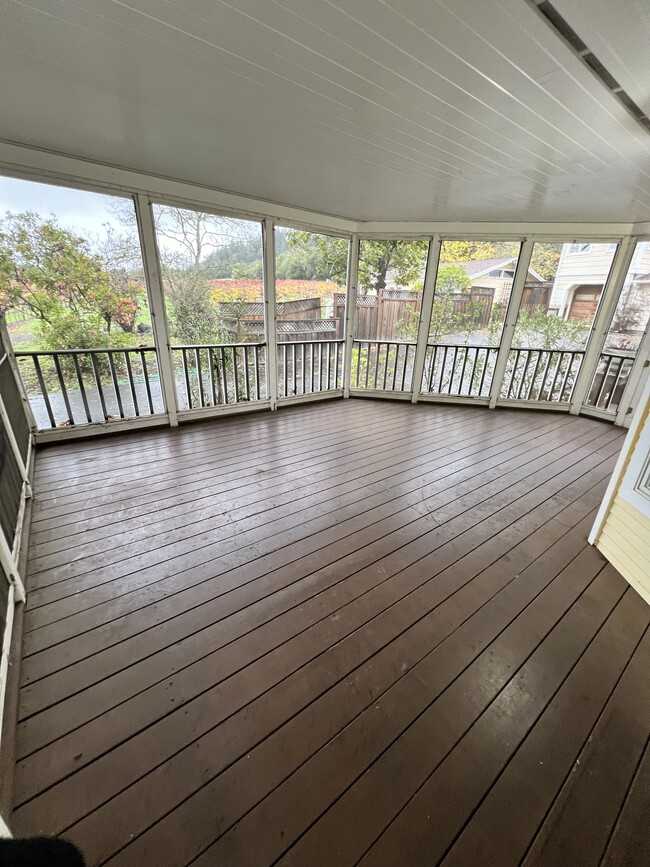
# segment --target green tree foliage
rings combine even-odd
[[[390,272],[395,283],[399,286],[407,287],[420,278],[425,267],[428,248],[427,242],[394,240],[378,241],[362,241],[359,262],[359,287],[362,293],[370,291],[380,291],[387,286],[387,277]]]
[[[582,320],[570,319],[564,319],[557,315],[548,314],[545,310],[537,308],[530,309],[522,308],[519,314],[513,338],[513,347],[553,349],[572,349],[577,350],[585,347],[590,329],[590,324]]]
[[[476,242],[462,241],[444,241],[441,252],[441,263],[447,263],[518,257],[520,244],[511,242],[496,242],[480,241]],[[530,268],[538,274],[545,281],[550,281],[554,279],[562,248],[562,244],[554,244],[538,243],[534,245]]]
[[[471,288],[471,282],[464,268],[461,266],[453,265],[440,265],[438,269],[436,281],[436,294],[442,294],[464,292],[468,292]]]
[[[86,239],[60,227],[53,218],[44,220],[33,212],[7,214],[0,224],[0,292],[7,307],[25,307],[38,319],[42,338],[50,348],[63,348],[72,333],[77,341],[74,345],[87,347],[92,341],[101,341],[97,345],[111,345],[111,328],[115,323],[124,331],[132,330],[137,310],[137,294],[133,282],[114,279],[105,269],[101,257],[92,251]]]

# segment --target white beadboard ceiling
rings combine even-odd
[[[159,0],[0,0],[0,138],[107,163],[358,220],[635,221],[650,219],[650,137],[524,0]],[[637,102],[648,109],[650,79],[648,6],[635,0],[557,0],[555,6]]]

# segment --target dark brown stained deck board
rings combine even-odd
[[[434,574],[460,557],[465,552],[470,551],[481,543],[481,536],[476,531],[472,532],[471,527],[465,529],[462,535],[464,542],[462,548],[458,539],[452,544],[446,541],[441,549],[434,546],[435,555],[425,553],[425,559],[422,558],[422,550],[416,551],[406,559],[403,551],[397,550],[392,561],[397,571],[389,571],[388,566],[392,563],[386,557],[377,561],[358,572],[354,582],[342,582],[340,566],[335,563],[321,570],[321,574],[335,579],[333,593],[327,594],[333,598],[331,602],[321,595],[316,601],[316,606],[302,606],[298,620],[292,615],[285,617],[270,624],[270,632],[261,646],[260,640],[269,630],[254,636],[256,640],[252,643],[252,649],[258,653],[265,647],[272,636],[278,634],[278,628],[287,629],[289,637],[302,620],[302,629],[313,621],[304,619],[313,616],[309,610],[313,610],[316,616],[316,621],[338,606],[357,598],[370,589],[378,582],[380,595],[389,586],[392,592],[404,595],[409,592],[409,583],[404,580],[408,575],[409,582],[416,581],[415,586],[423,582],[422,571],[429,561]],[[593,471],[585,476],[582,483],[588,487],[606,476],[607,469]],[[553,502],[541,504],[540,509],[527,517],[527,527],[534,527],[533,521],[544,515],[544,507],[553,509]],[[230,630],[225,633],[229,640],[234,640],[237,636],[238,623],[243,619],[236,615],[228,625]],[[200,658],[205,655],[204,636],[200,636],[192,643],[196,649],[192,651],[195,660],[198,649]],[[516,511],[503,509],[499,517],[507,524],[507,517],[518,516]],[[215,634],[218,646],[223,646],[224,633],[220,627]],[[43,688],[37,685],[26,689],[32,698]],[[272,639],[271,647],[282,642],[282,638]],[[225,655],[232,659],[232,647]],[[203,666],[210,666],[215,660],[208,660]],[[433,539],[440,539],[440,532],[436,530],[437,534]],[[399,576],[397,580],[390,578],[394,573]],[[324,601],[328,607],[323,611]],[[522,519],[522,525],[526,523],[526,519]],[[236,631],[232,632],[233,625]],[[250,641],[246,643],[251,646]]]
[[[225,834],[197,863],[235,862],[242,865],[255,863],[254,849],[267,861],[279,858],[296,839],[297,823],[310,828],[284,857],[284,864],[307,864],[316,861],[323,864],[354,864],[397,816],[421,784],[486,708],[527,674],[541,640],[559,628],[563,637],[572,636],[561,662],[568,666],[591,636],[593,627],[607,617],[625,589],[600,580],[590,587],[594,573],[603,568],[599,561],[584,578],[577,577],[577,586],[563,584],[557,588],[560,604],[543,594],[468,669],[429,704],[422,702],[408,708],[408,718],[401,717],[402,696],[390,693],[371,711],[398,724],[373,727],[374,740],[365,735],[371,749],[363,756],[367,770],[344,760],[354,758],[356,745],[345,750],[347,731],[329,750],[318,755],[315,761],[324,783],[316,790],[305,789],[307,765]],[[595,597],[594,616],[582,631],[578,615],[585,584]],[[287,817],[282,823],[285,836],[260,830],[269,816],[276,815],[283,798],[287,807]],[[401,855],[390,851],[390,857],[380,857],[376,863],[417,863],[414,847],[405,848]],[[345,770],[334,775],[326,773],[332,755],[338,755]],[[341,823],[351,811],[358,821],[341,836]],[[539,669],[552,681],[557,672],[546,662]],[[261,832],[261,836],[251,848],[249,834]],[[542,613],[537,631],[533,626],[540,608]],[[567,604],[574,604],[565,615]]]
[[[199,617],[200,621],[192,621],[196,624],[202,621],[204,625],[214,622],[215,615],[223,617],[251,604],[254,599],[247,595],[240,602],[238,598],[247,593],[245,586],[239,585],[225,598],[215,603],[219,605],[219,611],[210,612],[207,599],[203,599],[199,611],[191,612],[198,607],[196,600],[190,600],[192,604],[188,612],[188,617],[181,619],[183,611],[183,600],[173,599],[150,605],[146,612],[134,612],[127,616],[133,623],[134,634],[145,629],[149,625],[159,624],[166,615],[175,619],[178,625],[193,617]],[[268,594],[271,589],[276,593],[288,582],[295,583],[297,579],[295,567],[289,572],[285,571],[278,577],[280,583],[272,584],[272,576],[268,572],[255,586],[256,598]],[[456,486],[452,495],[443,489],[442,494],[436,498],[440,502],[448,504],[462,493],[465,486],[470,490],[476,484],[470,469],[470,481],[465,485]],[[128,650],[124,644],[128,632],[121,629],[122,644],[129,660],[133,662],[137,657],[132,648]],[[31,673],[32,665],[26,661],[23,680],[26,684],[34,680]],[[96,637],[102,649],[107,649],[108,627],[101,628],[107,634]],[[429,516],[434,516],[435,499],[429,498],[426,503]],[[60,648],[59,664],[63,665],[67,654],[64,648]],[[79,642],[86,643],[97,634],[95,630],[85,638],[80,637]],[[360,543],[358,539],[350,539],[353,549],[358,548]],[[340,559],[343,550],[339,539],[337,553]],[[33,661],[37,663],[41,657],[35,657]],[[167,639],[167,631],[161,638]],[[503,469],[499,469],[499,474],[503,475]],[[174,640],[183,633],[177,633]],[[378,517],[376,512],[371,518]],[[531,454],[529,445],[527,454]],[[291,601],[296,605],[296,598]],[[126,624],[123,619],[122,628]],[[461,478],[460,472],[457,478]]]
[[[120,572],[127,573],[134,557],[151,549],[154,539],[163,541],[165,546],[209,529],[216,530],[226,525],[228,533],[234,521],[255,520],[258,526],[264,526],[281,514],[280,508],[304,509],[335,497],[339,498],[352,494],[365,501],[379,492],[395,498],[395,487],[402,494],[425,487],[433,481],[431,473],[436,467],[444,470],[437,478],[449,480],[447,484],[463,481],[474,468],[477,473],[508,461],[508,449],[551,434],[553,427],[542,426],[535,439],[525,430],[517,432],[511,428],[495,437],[487,437],[470,447],[459,435],[458,449],[452,457],[447,450],[433,450],[425,457],[388,466],[372,473],[362,466],[356,466],[354,473],[346,473],[343,481],[338,473],[331,478],[315,485],[305,485],[299,494],[292,485],[284,494],[271,488],[266,499],[260,497],[241,506],[238,498],[225,507],[218,500],[210,506],[211,517],[202,518],[199,511],[194,518],[186,512],[175,519],[157,522],[162,529],[155,533],[124,534],[107,539],[107,544],[89,554],[86,545],[80,544],[75,552],[64,551],[48,558],[51,572],[63,573],[56,566],[66,566],[64,581],[91,570],[119,563]],[[30,621],[37,623],[33,619],[35,609],[47,603],[46,594],[33,589],[30,601]],[[358,483],[365,473],[366,479],[362,487]],[[117,570],[110,573],[117,578]],[[128,545],[126,558],[124,545]]]
[[[376,480],[383,480],[382,490],[388,480],[401,488],[408,480],[422,481],[422,473],[427,474],[430,468],[441,465],[446,468],[445,461],[449,463],[449,447],[424,443],[414,458],[408,449],[402,450],[398,468],[391,465],[371,472],[370,464],[355,460],[350,471],[346,472],[339,462],[333,462],[334,472],[326,479],[322,479],[317,483],[307,485],[298,493],[294,485],[288,484],[284,497],[280,498],[277,483],[270,479],[263,488],[260,484],[255,486],[254,497],[238,494],[238,498],[224,498],[214,481],[209,489],[214,491],[214,497],[210,499],[210,517],[201,521],[201,512],[197,513],[194,522],[186,510],[182,513],[178,535],[179,539],[187,538],[189,534],[196,535],[205,529],[216,528],[249,517],[253,519],[264,513],[263,518],[257,518],[260,526],[273,519],[273,510],[294,505],[306,499],[306,506],[327,501],[348,491],[340,491],[342,485],[361,496],[364,491],[359,492],[358,478],[366,476],[368,480],[368,487]],[[87,546],[82,544],[80,551],[66,568],[57,568],[57,559],[75,556],[68,549],[56,558],[51,556],[41,559],[49,574],[38,583],[41,588],[77,576],[72,567],[89,571],[96,566],[107,565],[120,556],[120,535],[113,535],[114,547],[109,553],[99,557],[91,557],[92,563],[88,564],[85,559],[79,562],[81,554]],[[472,451],[474,455],[486,449],[490,441],[507,443],[518,438],[520,442],[526,435],[526,429],[509,427],[502,432],[497,431],[496,436],[476,443]],[[462,456],[461,446],[471,444],[477,437],[466,439],[462,437],[462,426],[445,429],[444,433],[458,436],[458,452]],[[535,440],[557,428],[557,419],[554,425],[543,426]],[[141,547],[151,539],[151,530],[146,538],[144,526],[142,532]],[[245,504],[240,515],[235,508],[241,496]],[[162,535],[174,529],[165,522]],[[130,543],[129,555],[138,553]],[[37,570],[32,567],[29,577],[33,579]],[[418,464],[422,468],[419,480],[417,474]],[[417,435],[417,430],[411,433],[413,441]]]
[[[462,494],[485,489],[488,483],[503,482],[503,465],[512,454],[510,469],[513,473],[520,466],[533,466],[533,458],[554,452],[556,457],[571,444],[582,445],[581,438],[560,444],[561,431],[553,437],[546,433],[541,435],[542,443],[528,436],[528,441],[501,453],[497,460],[475,462],[481,483],[477,485],[471,464],[463,470],[451,464],[447,455],[434,463],[436,471],[391,488],[385,486],[377,493],[366,494],[356,485],[346,494],[341,493],[300,513],[301,523],[296,527],[295,512],[287,515],[285,509],[277,519],[267,514],[254,520],[245,518],[238,523],[238,533],[230,546],[224,542],[220,547],[220,559],[223,565],[225,555],[232,552],[237,553],[237,540],[240,547],[267,540],[271,551],[277,546],[278,533],[282,533],[283,545],[306,538],[317,539],[319,532],[344,524],[348,533],[403,511],[403,524],[422,516],[422,511],[431,517],[440,501],[448,505]],[[70,597],[57,594],[46,603],[43,592],[37,593],[37,610],[33,610],[34,600],[30,601],[30,631],[75,613],[79,606],[79,594],[85,589],[91,591],[102,585],[106,585],[99,602],[121,595],[127,592],[127,582],[114,580],[141,573],[162,558],[167,575],[155,569],[151,570],[156,581],[187,570],[187,552],[183,541],[173,548],[166,546],[155,549],[132,565],[129,557],[124,558],[128,564],[123,573],[121,567],[114,567],[103,576],[99,569],[88,579],[94,583],[86,589],[84,580],[68,581]],[[253,559],[257,559],[264,551],[258,546],[253,549]],[[198,542],[190,535],[190,547],[196,549]],[[178,567],[175,573],[169,566],[173,559]],[[211,543],[220,536],[216,533],[208,537]],[[349,523],[353,518],[360,519],[356,525]],[[551,451],[548,442],[552,442],[557,447]],[[87,600],[92,597],[87,593],[83,598]]]
[[[301,466],[315,454],[328,449],[335,451],[356,444],[360,444],[369,436],[361,415],[355,424],[342,426],[322,434],[310,433],[302,436],[298,433],[283,437],[277,442],[230,450],[221,447],[218,440],[212,449],[195,449],[190,457],[183,459],[175,457],[170,469],[160,470],[160,461],[156,462],[155,473],[152,480],[149,468],[142,469],[136,464],[111,477],[111,466],[107,464],[104,472],[82,486],[67,486],[62,492],[57,488],[50,499],[46,492],[36,508],[35,519],[37,526],[52,517],[61,517],[74,510],[76,504],[83,501],[88,493],[95,494],[97,485],[107,481],[117,494],[132,493],[132,483],[147,482],[147,491],[163,490],[168,479],[183,477],[191,481],[195,475],[202,477],[211,469],[222,467],[226,470],[224,481],[237,481],[249,474],[254,474],[259,468],[260,464],[255,457],[271,466],[276,462],[290,467],[295,464]],[[380,431],[382,437],[390,436],[392,430],[397,433],[404,428],[403,421],[388,418]],[[102,505],[107,501],[100,495],[96,500],[96,506]]]
[[[650,742],[649,742],[633,779],[601,863],[602,867],[633,867],[650,863],[650,835],[648,831],[648,817],[650,813]]]
[[[178,506],[202,501],[206,479],[202,477],[186,491],[183,479],[179,480],[179,484],[175,487],[173,497],[168,493],[167,499],[153,494],[144,498],[144,503],[137,506],[131,505],[126,509],[120,508],[118,520],[115,515],[110,515],[111,521],[103,513],[95,517],[87,517],[62,525],[60,520],[53,522],[56,532],[49,530],[35,531],[34,544],[56,537],[56,533],[64,533],[65,537],[89,530],[96,530],[108,525],[109,530],[124,520],[143,519],[152,513],[165,512]],[[377,441],[365,439],[369,448],[359,449],[349,445],[343,456],[367,463],[378,463],[378,458],[369,451]],[[321,474],[331,472],[330,466],[333,462],[332,450],[324,449],[321,462],[323,469],[319,469],[319,464],[312,461],[309,468],[310,476],[314,482],[319,480]],[[422,433],[421,428],[415,423],[411,432],[404,430],[402,438],[391,438],[391,445],[398,456],[399,450],[409,446],[411,441],[410,436]],[[447,420],[437,429],[431,427],[425,430],[428,435],[427,443],[437,445],[442,434],[454,424]],[[247,479],[247,485],[243,487],[241,477],[234,488],[239,491],[249,485],[254,491],[256,483],[261,485],[269,476],[266,466],[263,473],[256,473],[263,479],[253,477],[253,481]],[[301,469],[290,472],[285,464],[280,474],[282,479],[304,481],[305,475]],[[220,488],[222,495],[229,493],[230,489],[224,491]],[[122,507],[122,499],[118,498],[120,507]],[[341,453],[333,457],[341,459]],[[277,473],[272,478],[277,481]],[[501,424],[509,424],[506,420]]]
[[[630,643],[648,608],[585,540],[625,433],[604,423],[560,414],[364,401],[336,401],[196,425],[49,447],[37,454],[35,488],[38,513],[30,548],[30,592],[15,780],[13,827],[18,833],[59,832],[83,845],[90,865],[187,864],[271,864],[277,858],[299,864],[352,864],[400,827],[398,864],[422,828],[410,821],[416,777],[463,807],[430,849],[450,858],[534,737],[552,742],[546,721],[573,678],[604,640],[610,672],[632,672],[636,655]],[[621,862],[638,843],[643,764],[633,778],[630,768],[608,803],[623,805],[607,850]],[[513,748],[496,745],[476,782],[462,760],[472,742],[491,750],[492,729],[480,736],[481,721],[491,713],[512,726]],[[614,681],[606,696],[598,683],[572,747],[592,763],[588,734],[607,719],[619,692]],[[541,802],[522,807],[530,843],[568,791],[571,760]],[[538,713],[521,701],[512,720],[496,710],[524,679]],[[455,732],[455,738],[432,765],[432,749]],[[453,759],[461,770],[444,784],[443,771]],[[381,781],[366,799],[355,800],[374,777]],[[614,762],[615,738],[610,735],[607,760]],[[398,756],[411,756],[404,772]]]
[[[401,679],[397,704],[408,718],[418,700],[418,686],[426,676],[424,671],[443,684],[481,651],[469,644],[465,633],[453,634],[460,621],[485,599],[474,586],[455,600],[449,600],[410,631],[408,644],[391,642],[382,653],[375,656],[372,669],[363,671],[329,692],[326,699],[310,704],[302,714],[278,730],[255,750],[248,751],[245,741],[239,743],[240,761],[228,768],[208,789],[186,802],[181,809],[182,813],[206,809],[210,803],[220,803],[219,830],[226,830],[240,811],[245,812],[263,797],[268,788],[273,788],[323,743],[350,724],[362,730],[364,717],[354,719],[361,713],[376,715],[372,703],[383,698],[382,691]],[[528,599],[543,588],[543,582],[551,580],[537,570],[537,581],[527,588],[523,581],[474,614],[471,629],[478,639],[487,640],[518,611],[523,599]],[[135,788],[143,795],[153,784],[157,792],[155,809],[160,816],[166,804],[178,798],[179,786],[174,781],[172,766],[183,760],[181,756]],[[213,755],[233,750],[219,729],[203,740],[193,760],[197,762],[197,769]],[[82,823],[76,833],[83,829],[85,839],[100,839],[106,835],[100,830],[118,806],[120,798],[107,806],[107,816],[102,820],[99,813]],[[255,724],[260,740],[267,720],[261,707],[255,714],[248,714],[248,728]],[[154,816],[151,803],[142,802],[142,809],[132,816],[133,826],[140,816]],[[148,842],[143,838],[132,853],[133,857],[146,856]],[[496,588],[492,584],[481,591],[487,595]],[[413,662],[416,667],[407,675],[408,662]],[[563,551],[562,560],[574,553]],[[164,826],[170,828],[176,824],[175,819]],[[365,761],[357,752],[356,761]],[[187,790],[187,783],[180,783]]]
[[[191,586],[211,580],[245,563],[259,561],[263,555],[283,551],[289,543],[303,539],[306,527],[318,531],[323,519],[316,519],[314,528],[308,522],[297,526],[293,516],[284,520],[261,548],[253,544],[251,552],[246,546],[246,533],[236,534],[242,545],[208,544],[162,564],[144,568],[117,581],[109,581],[102,585],[86,588],[84,579],[79,579],[80,591],[67,601],[63,618],[26,633],[23,648],[27,657],[124,614],[172,593],[178,586],[184,590]],[[449,521],[462,532],[521,497],[554,479],[561,478],[560,471],[566,471],[567,475],[588,471],[593,457],[589,452],[589,443],[578,442],[561,446],[504,476],[441,508],[435,515],[435,529],[426,531],[433,522],[427,508],[415,507],[405,513],[407,521],[398,523],[398,529],[375,524],[375,531],[391,531],[380,539],[379,545],[393,545],[395,550],[416,539],[416,551],[431,541],[445,537],[441,525]],[[593,442],[600,447],[599,452],[604,458],[618,450],[620,444],[609,432],[600,435]],[[325,518],[325,526],[340,526],[342,516]],[[73,605],[84,608],[77,613],[70,609]]]
[[[160,457],[156,456],[150,460],[137,458],[126,461],[101,462],[97,460],[85,471],[83,479],[66,487],[64,491],[60,490],[60,478],[44,479],[39,474],[37,490],[40,496],[41,508],[48,508],[54,499],[58,503],[73,502],[102,481],[108,481],[114,489],[124,489],[131,481],[146,480],[154,471],[156,480],[172,475],[179,469],[188,474],[208,463],[220,463],[227,459],[230,466],[244,468],[250,467],[253,453],[266,457],[271,454],[277,455],[289,449],[301,446],[300,452],[305,453],[323,448],[328,443],[333,446],[341,444],[352,434],[358,436],[364,433],[363,412],[357,409],[356,416],[345,414],[344,424],[336,425],[336,420],[330,420],[327,428],[321,431],[308,424],[301,428],[301,419],[292,425],[292,430],[281,437],[277,435],[249,442],[240,436],[234,436],[230,442],[224,432],[208,440],[204,437],[199,448],[195,447],[185,453],[178,450],[173,453],[174,465],[160,473]],[[403,419],[387,414],[378,433],[390,432],[391,427],[398,429],[403,425]],[[419,420],[426,423],[432,421],[421,415]]]
[[[515,752],[523,737],[530,732],[522,750],[535,752],[537,764],[535,778],[544,778],[544,761],[563,762],[565,768],[570,768],[601,707],[607,700],[628,660],[648,626],[648,612],[639,608],[633,592],[623,584],[624,596],[595,635],[587,633],[588,641],[575,642],[583,627],[595,625],[590,612],[583,611],[583,619],[570,634],[561,634],[562,621],[549,637],[580,650],[569,654],[561,647],[547,642],[540,651],[544,667],[535,669],[535,655],[530,661],[533,666],[532,679],[515,678],[434,773],[427,780],[360,863],[366,865],[390,863],[390,855],[401,838],[402,857],[412,864],[424,863],[424,853],[437,864],[464,821],[510,755]],[[406,845],[400,831],[407,823],[412,833]],[[502,810],[507,803],[515,821],[517,806],[502,800]],[[600,574],[605,581],[614,571],[608,568]],[[508,833],[517,834],[518,828],[509,827]],[[440,800],[440,790],[445,789],[446,798]]]
[[[37,536],[34,540],[35,555],[49,554],[59,550],[76,546],[83,542],[88,531],[93,531],[93,540],[99,540],[105,534],[114,535],[120,531],[120,525],[125,524],[132,533],[134,528],[144,532],[151,524],[140,509],[129,509],[121,520],[106,525],[106,519],[98,518],[78,521],[67,527],[71,530],[70,535],[39,543],[37,539],[44,535],[52,536],[52,531]],[[310,486],[332,479],[339,482],[358,469],[368,472],[372,466],[374,472],[378,472],[381,467],[381,460],[391,456],[385,449],[373,451],[377,441],[370,439],[361,453],[353,448],[344,456],[332,456],[331,450],[324,450],[323,459],[317,464],[313,461],[309,476]],[[391,444],[399,463],[419,457],[426,457],[429,449],[439,452],[445,449],[440,443],[441,438],[449,435],[454,428],[460,431],[468,427],[461,420],[455,424],[448,420],[438,428],[427,428],[427,440],[419,440],[419,446],[415,449],[412,438],[421,434],[421,429],[415,424],[406,445],[401,443]],[[273,485],[281,482],[281,490],[295,489],[296,482],[305,482],[304,473],[290,473],[285,466],[280,476],[261,473],[262,478],[238,485],[236,500],[255,503],[257,496],[273,490]],[[209,493],[205,493],[206,483],[213,479],[213,475],[209,473],[193,502],[194,506],[211,506],[210,500],[214,495],[214,480],[209,488]],[[175,490],[174,499],[175,506],[166,506],[159,519],[171,517],[178,511],[185,518],[187,511],[183,498]],[[218,489],[219,497],[233,496]]]
[[[527,867],[540,867],[570,863],[576,867],[597,867],[600,863],[629,787],[645,749],[648,737],[647,724],[650,717],[650,630],[645,635],[625,669],[617,686],[592,731],[586,744],[575,762],[563,787],[522,863]],[[516,757],[517,769],[508,768],[510,775],[518,777],[518,786],[513,787],[517,797],[525,798],[539,769]],[[499,855],[502,863],[519,863],[522,852],[514,847],[510,838],[505,856]],[[558,754],[554,752],[544,758],[544,776],[550,775],[549,761],[556,765],[560,773],[566,770]],[[530,808],[529,803],[514,801],[518,809]],[[457,855],[451,862],[459,864],[463,861]],[[543,787],[537,786],[535,790],[538,794]],[[543,760],[531,759],[536,763]]]
[[[94,696],[91,700],[92,702],[91,706],[94,708],[95,706],[95,698]],[[113,691],[111,690],[109,694],[112,696],[113,695]],[[131,719],[132,715],[130,713],[129,715],[129,719]],[[227,658],[228,655],[226,654],[227,655],[223,658]]]
[[[121,692],[123,700],[137,692],[143,675],[148,672],[150,680],[160,679],[160,660],[151,659],[143,665],[131,668],[102,682],[90,691],[82,692],[66,700],[65,707],[60,703],[49,710],[32,717],[21,724],[22,748],[27,752],[50,742],[72,726],[76,727],[87,718],[91,708],[91,718],[116,705]],[[513,552],[508,555],[508,569],[515,569],[515,563],[526,563],[522,553],[536,550],[535,545],[543,544],[550,545],[558,535],[568,532],[571,522],[578,521],[597,505],[604,489],[601,484],[600,489],[591,491],[563,509],[539,528],[513,547],[519,537],[510,528],[440,574],[439,582],[461,579],[461,585],[469,580],[474,570],[492,564],[486,571],[487,576],[496,568],[500,575],[503,571],[503,564],[499,562],[499,555],[514,551],[520,556],[517,561]],[[39,779],[52,770],[52,765],[68,762],[70,768],[76,767],[72,762],[77,739],[76,735],[67,738],[65,742],[60,738],[51,750],[39,753],[37,761]],[[149,703],[144,696],[111,714],[111,728],[118,741],[124,734],[125,721],[130,727],[141,715],[137,705],[148,707]],[[86,728],[86,760],[92,751],[92,741],[106,748],[103,724],[98,722]],[[337,653],[344,652],[347,646],[355,643],[359,635],[355,633],[337,646]],[[416,599],[416,619],[425,615]],[[445,583],[439,595],[449,592],[454,585]],[[354,655],[350,653],[344,658],[350,665]],[[243,678],[250,684],[248,674],[244,671]],[[225,712],[222,701],[221,713]]]

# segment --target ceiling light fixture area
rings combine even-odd
[[[564,41],[591,71],[619,101],[632,117],[648,131],[650,131],[650,119],[622,87],[601,61],[594,54],[549,0],[526,0],[560,36]]]

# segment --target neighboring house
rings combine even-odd
[[[502,303],[507,301],[511,290],[517,261],[517,256],[507,258],[497,258],[446,263],[441,262],[439,266],[452,265],[462,267],[466,272],[474,289],[481,289],[494,290],[494,303]],[[543,279],[534,269],[529,269],[525,286],[534,286],[544,283]]]
[[[609,273],[617,244],[572,243],[563,246],[553,287],[550,308],[566,319],[581,319],[591,322],[596,312],[605,283]],[[650,312],[650,243],[642,243],[637,245],[628,274],[617,313],[622,329],[627,332],[643,331]]]
[[[440,262],[439,268],[447,266],[460,267],[464,269],[470,280],[472,288],[476,290],[486,290],[494,293],[493,300],[496,304],[507,302],[512,286],[517,260],[516,255],[508,258],[496,258],[464,261]],[[532,269],[529,269],[526,282],[526,287],[536,287],[545,285],[542,277]],[[391,288],[397,288],[394,272],[387,272],[387,285]],[[420,276],[424,280],[424,270]]]

